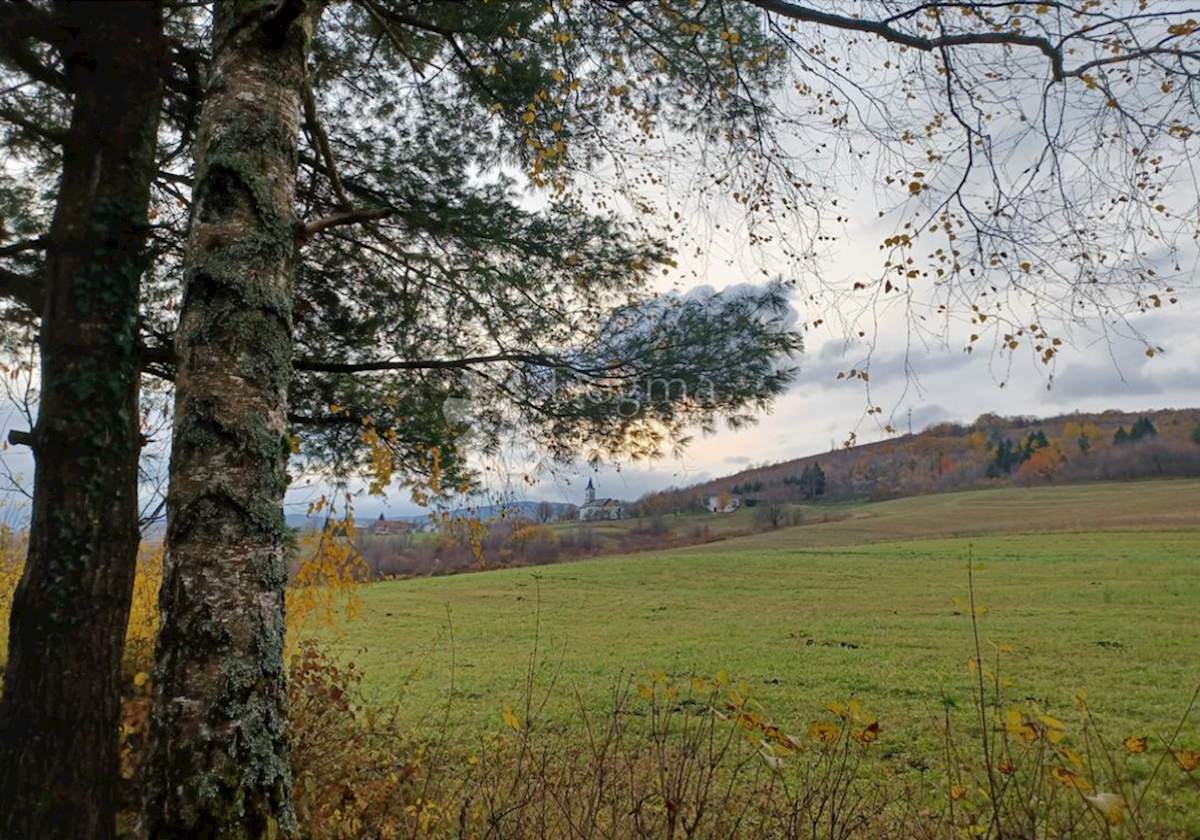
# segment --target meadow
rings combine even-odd
[[[405,718],[467,743],[503,728],[505,709],[524,709],[532,669],[535,698],[548,697],[542,723],[569,733],[579,726],[579,705],[594,711],[612,707],[614,693],[652,683],[657,675],[716,677],[720,673],[745,686],[779,724],[803,731],[831,701],[859,700],[881,720],[885,753],[903,764],[922,770],[936,760],[944,695],[954,705],[969,708],[975,640],[969,605],[968,560],[972,563],[984,659],[999,669],[1013,703],[1033,700],[1051,715],[1073,716],[1076,692],[1087,691],[1092,709],[1112,735],[1169,736],[1200,680],[1200,481],[1166,481],[945,494],[860,506],[847,518],[679,549],[548,566],[379,583],[361,589],[361,617],[344,625],[335,648],[362,668],[366,693],[377,702],[399,701]],[[1200,749],[1200,723],[1194,718],[1181,746]]]

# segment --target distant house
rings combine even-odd
[[[615,520],[627,518],[627,502],[622,500],[607,498],[596,498],[593,482],[589,479],[585,492],[585,503],[579,507],[579,518],[584,521],[605,520]]]
[[[376,536],[402,535],[411,533],[414,529],[414,523],[406,520],[387,520],[381,512],[378,518],[373,524],[370,531],[371,535]]]
[[[726,496],[723,501],[722,496],[714,495],[707,497],[705,504],[708,511],[712,513],[730,513],[738,510],[741,506],[741,501],[739,498]]]

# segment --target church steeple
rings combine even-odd
[[[588,483],[585,489],[585,504],[593,502],[595,499],[595,488],[590,477]]]

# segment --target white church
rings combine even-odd
[[[626,508],[627,502],[618,499],[604,498],[596,499],[594,483],[590,478],[585,490],[585,503],[579,507],[579,518],[584,521],[623,519],[627,517]]]

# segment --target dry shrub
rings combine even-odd
[[[419,798],[414,791],[424,750],[413,743],[400,728],[394,710],[386,713],[365,703],[360,690],[362,675],[352,662],[342,665],[313,642],[303,642],[291,661],[289,671],[290,738],[294,783],[293,800],[305,837],[311,840],[345,840],[369,837],[386,840],[411,834],[409,804]]]
[[[793,729],[774,723],[743,685],[733,686],[726,678],[679,680],[663,675],[617,693],[612,709],[595,715],[579,703],[575,720],[548,720],[527,696],[521,712],[503,709],[504,729],[484,735],[473,750],[420,749],[403,739],[393,717],[382,730],[363,711],[326,692],[308,692],[317,725],[306,724],[302,704],[296,710],[297,797],[307,837],[505,838],[509,840],[687,838],[779,838],[783,840],[874,840],[933,838],[1194,838],[1197,827],[1200,753],[1180,748],[1177,733],[1156,746],[1140,735],[1119,740],[1104,735],[1082,697],[1078,726],[1059,721],[1029,701],[1010,704],[986,682],[988,668],[979,668],[986,681],[975,705],[954,712],[947,702],[943,737],[944,767],[914,780],[879,753],[887,729],[856,701],[829,703],[822,717]],[[306,733],[320,734],[327,762],[309,784]],[[330,833],[340,819],[359,834]],[[306,803],[321,790],[316,810]],[[969,725],[972,718],[987,723],[981,730]],[[958,728],[975,732],[961,739]]]
[[[665,838],[798,837],[851,838],[881,818],[888,803],[886,790],[870,781],[871,747],[879,728],[864,715],[840,726],[829,722],[810,733],[790,734],[770,721],[744,685],[732,686],[726,679],[677,681],[661,674],[634,691],[621,691],[610,712],[594,717],[580,704],[577,736],[506,711],[506,732],[486,741],[478,755],[467,760],[472,772],[451,791],[439,808],[444,817],[427,836],[521,838]]]
[[[305,777],[315,736],[327,746],[317,785],[298,781],[298,802],[315,790],[328,790],[319,809],[302,810],[305,830],[312,838],[365,837],[641,840],[645,838],[827,840],[1093,838],[1196,838],[1200,823],[1200,745],[1188,743],[1188,720],[1200,695],[1199,687],[1173,730],[1156,741],[1146,734],[1105,734],[1082,693],[1076,699],[1077,723],[1062,721],[998,676],[1006,646],[984,642],[979,623],[987,608],[974,602],[961,604],[974,629],[975,654],[970,661],[972,702],[961,705],[944,693],[940,733],[943,766],[914,777],[880,752],[888,730],[856,700],[830,702],[820,717],[791,726],[773,721],[742,682],[660,674],[615,692],[612,707],[597,714],[578,699],[573,720],[545,714],[558,683],[551,672],[548,688],[534,688],[547,673],[532,656],[519,703],[502,711],[502,730],[481,735],[474,748],[447,749],[444,734],[428,748],[404,739],[393,714],[382,729],[355,694],[359,677],[300,681],[295,686],[297,777]],[[356,836],[328,833],[351,813]]]
[[[155,646],[159,623],[158,598],[163,576],[164,549],[161,544],[140,547],[132,598],[130,616],[126,637],[126,649],[123,670],[128,680],[136,679],[138,674],[152,672]]]
[[[9,616],[11,612],[12,600],[23,570],[28,545],[27,534],[23,531],[18,533],[7,524],[0,524],[0,664],[3,664],[8,648]]]

